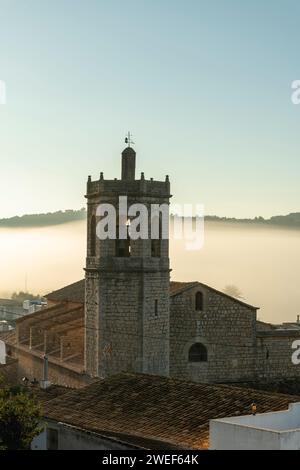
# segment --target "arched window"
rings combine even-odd
[[[201,343],[195,343],[190,347],[188,357],[188,361],[191,362],[207,362],[207,350],[205,346]]]
[[[203,309],[203,293],[199,291],[199,292],[196,293],[195,298],[195,309],[198,311],[202,311]]]
[[[129,234],[129,225],[130,224],[126,223],[127,238],[125,239],[119,239],[120,232],[120,228],[117,224],[116,230],[115,251],[115,256],[118,257],[130,257],[131,255],[131,246],[130,244],[131,240]]]
[[[96,256],[96,218],[94,214],[91,218],[90,227],[90,256]]]

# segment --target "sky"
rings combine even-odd
[[[206,214],[239,217],[269,216],[299,211],[300,128],[300,107],[291,103],[291,83],[300,78],[300,4],[298,0],[125,0],[0,0],[0,79],[6,83],[6,104],[0,106],[0,217],[52,211],[63,209],[79,209],[85,205],[84,193],[87,176],[98,179],[100,171],[109,179],[120,176],[120,154],[124,146],[124,137],[128,130],[133,133],[137,155],[137,175],[144,170],[146,178],[162,179],[169,173],[174,203],[204,204]]]

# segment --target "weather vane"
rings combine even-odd
[[[132,140],[132,136],[130,132],[128,132],[127,136],[125,138],[125,143],[128,144],[128,147],[131,147],[132,143],[133,145],[134,143]]]

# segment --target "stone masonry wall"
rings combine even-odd
[[[99,181],[88,181],[87,187],[88,211],[88,231],[86,269],[85,337],[85,360],[87,372],[93,376],[104,377],[124,371],[145,372],[162,375],[168,375],[169,369],[169,265],[168,240],[159,240],[159,254],[154,254],[153,245],[150,238],[146,239],[130,240],[127,252],[120,256],[120,241],[95,238],[94,226],[100,219],[96,215],[99,204],[111,204],[115,210],[117,226],[127,221],[119,221],[120,203],[119,196],[127,196],[128,209],[132,209],[131,217],[135,218],[132,204],[141,203],[148,209],[148,233],[151,233],[151,204],[166,204],[168,209],[170,193],[170,184],[168,178],[163,182],[147,180],[142,176],[140,180],[125,179],[105,180],[101,174]]]
[[[34,355],[32,351],[22,350],[16,347],[9,346],[11,356],[18,360],[17,380],[19,383],[24,375],[31,380],[35,378],[40,381],[43,377],[43,359],[37,355]],[[86,375],[69,369],[61,365],[52,362],[49,357],[48,368],[49,379],[53,384],[75,388],[80,388],[91,382],[91,379]]]
[[[169,273],[163,272],[149,273],[144,275],[144,288],[143,297],[144,301],[143,326],[143,372],[147,373],[169,376],[169,283]]]
[[[99,372],[98,367],[99,355],[98,351],[99,347],[99,306],[98,302],[99,296],[99,274],[96,272],[86,272],[85,289],[85,343],[84,347],[85,353],[85,369],[88,374],[94,377],[97,377]]]
[[[141,322],[142,314],[142,295],[140,277],[138,273],[129,275],[126,273],[101,273],[99,283],[99,352],[98,367],[100,376],[105,376],[125,371],[142,371],[142,326]]]
[[[169,306],[168,283],[169,273],[156,272],[152,273],[129,272],[120,272],[118,273],[101,273],[99,283],[99,352],[98,367],[100,376],[105,376],[124,371],[129,371],[155,373],[161,375],[168,375],[169,366],[168,362],[169,354],[168,343],[169,327]],[[155,299],[158,299],[157,312],[155,314]]]
[[[300,364],[293,364],[292,359],[292,354],[296,351],[292,347],[293,342],[296,340],[300,340],[300,335],[295,332],[278,330],[269,335],[260,333],[257,339],[257,360],[256,362],[257,366],[256,370],[258,379],[274,379],[300,377]]]
[[[255,333],[256,311],[249,308],[200,284],[195,287],[187,290],[178,295],[171,297],[170,314],[170,375],[199,382],[221,382],[236,381],[252,377],[255,373]],[[208,358],[207,362],[188,362],[188,353],[191,346],[199,341],[207,348]],[[204,297],[204,304],[203,311],[195,311],[195,296],[198,291],[202,292]]]

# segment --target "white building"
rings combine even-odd
[[[300,403],[294,403],[289,405],[288,410],[284,411],[272,412],[253,415],[215,419],[210,421],[210,449],[215,450],[300,450]]]

